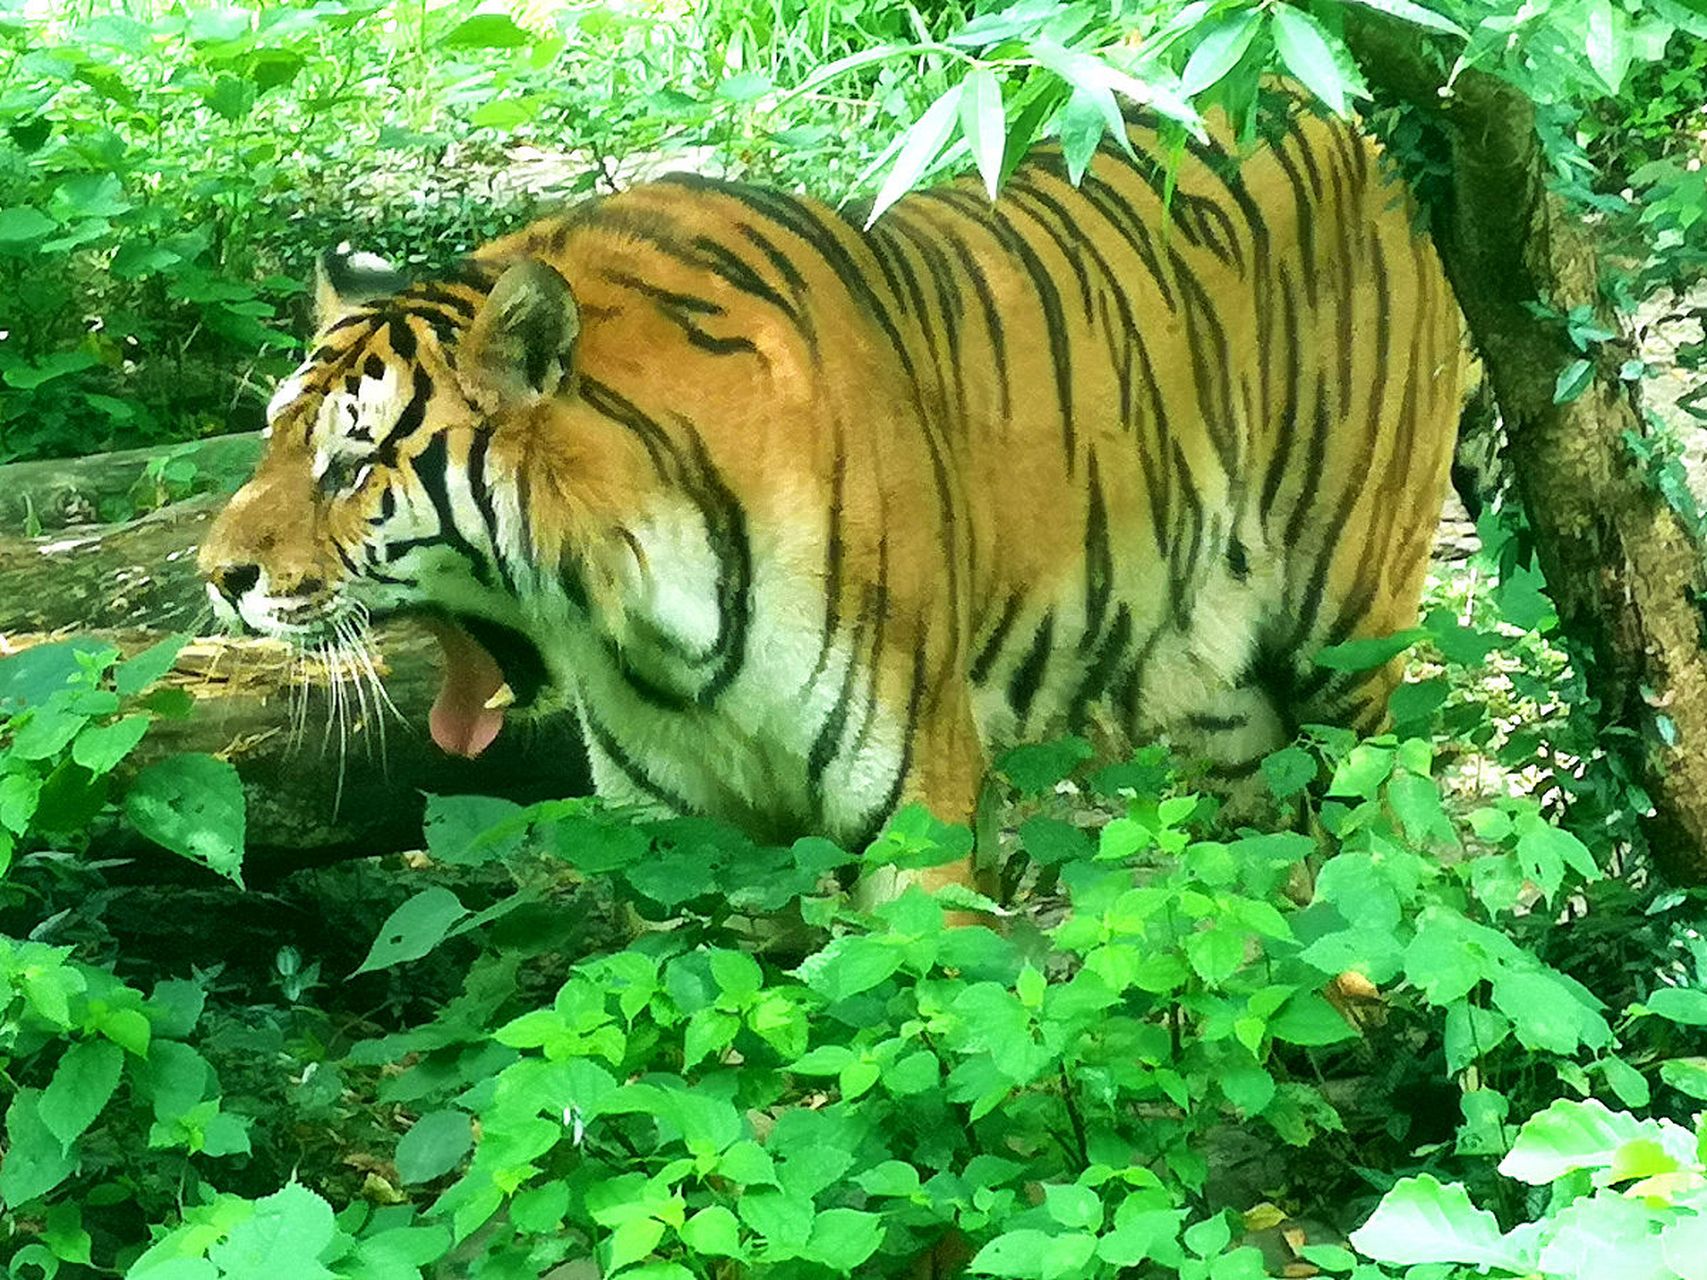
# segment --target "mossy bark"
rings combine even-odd
[[[1443,94],[1444,78],[1416,29],[1348,13],[1347,38],[1371,81],[1429,112],[1444,126],[1452,147],[1452,202],[1436,214],[1435,239],[1498,400],[1509,444],[1509,461],[1563,631],[1573,645],[1606,726],[1634,730],[1644,785],[1656,808],[1646,830],[1657,861],[1675,880],[1707,882],[1707,656],[1703,610],[1703,550],[1684,521],[1643,475],[1625,440],[1645,433],[1636,385],[1619,378],[1621,365],[1635,354],[1625,326],[1601,295],[1598,257],[1580,218],[1552,192],[1532,102],[1520,90],[1490,75],[1467,71]],[[1580,355],[1561,323],[1531,310],[1542,301],[1556,314],[1586,305],[1616,338],[1590,348],[1594,379],[1580,397],[1562,405],[1553,401],[1558,374]]]

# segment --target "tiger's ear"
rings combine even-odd
[[[323,252],[317,261],[315,277],[315,325],[318,333],[366,302],[398,292],[410,283],[408,278],[384,260],[371,253],[352,251],[346,242],[335,249]]]
[[[579,312],[569,284],[559,272],[540,260],[527,258],[505,269],[459,343],[458,365],[502,396],[513,398],[551,397],[559,393],[572,381],[574,345],[580,330]]]

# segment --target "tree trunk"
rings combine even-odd
[[[186,646],[169,681],[191,693],[196,707],[187,719],[158,721],[131,759],[139,766],[178,751],[220,754],[237,765],[248,796],[249,878],[338,859],[420,847],[423,792],[489,794],[523,801],[591,792],[590,775],[572,717],[509,725],[477,762],[446,757],[427,737],[424,724],[439,681],[438,643],[410,624],[383,624],[374,635],[379,670],[397,715],[381,709],[348,671],[330,683],[324,669],[293,672],[289,651],[278,643],[249,639],[200,639]],[[129,524],[77,528],[38,538],[0,537],[0,651],[26,647],[74,632],[110,641],[128,654],[175,632],[194,632],[207,617],[206,597],[194,567],[196,544],[222,499],[204,498],[176,505]],[[117,829],[101,834],[98,853],[145,858],[164,875],[183,864]],[[340,738],[335,711],[343,705],[345,731]]]
[[[1707,881],[1707,654],[1703,647],[1703,550],[1676,511],[1644,478],[1624,439],[1646,435],[1635,385],[1619,378],[1620,365],[1635,354],[1625,326],[1600,295],[1597,257],[1581,222],[1547,187],[1548,172],[1530,99],[1515,87],[1484,73],[1465,72],[1442,97],[1443,77],[1417,29],[1347,6],[1346,37],[1371,80],[1438,118],[1452,141],[1453,203],[1435,225],[1436,242],[1496,394],[1507,432],[1510,462],[1560,623],[1609,726],[1635,731],[1642,781],[1656,808],[1645,829],[1657,861],[1676,881]],[[1585,305],[1617,338],[1590,348],[1594,379],[1580,397],[1567,404],[1553,403],[1557,377],[1579,354],[1561,322],[1536,315],[1528,307],[1541,301],[1560,314]]]

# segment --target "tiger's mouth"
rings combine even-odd
[[[507,710],[529,708],[550,683],[550,675],[538,647],[519,630],[470,615],[439,613],[426,616],[426,624],[440,642],[443,660],[443,679],[428,718],[432,738],[447,753],[474,758],[487,748],[500,732]]]

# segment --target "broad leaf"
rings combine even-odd
[[[386,920],[363,962],[351,976],[422,958],[443,940],[452,926],[468,913],[454,893],[443,886],[432,886],[415,895],[396,908]]]
[[[142,835],[241,884],[241,866],[245,841],[246,807],[241,781],[233,765],[208,755],[182,754],[151,765],[138,775],[125,798],[126,816]]]
[[[865,224],[868,229],[883,212],[914,187],[937,159],[954,131],[964,86],[961,82],[941,95],[907,131],[895,161],[880,189]]]
[[[1519,1244],[1504,1237],[1493,1214],[1473,1207],[1463,1186],[1441,1184],[1430,1174],[1401,1180],[1383,1199],[1367,1222],[1349,1237],[1353,1246],[1367,1257],[1389,1264],[1461,1263],[1523,1273],[1533,1269],[1534,1261]]]
[[[1282,3],[1271,10],[1276,48],[1286,68],[1338,115],[1348,114],[1350,96],[1367,96],[1361,85],[1351,76],[1336,57],[1327,35],[1315,18],[1301,9]]]

